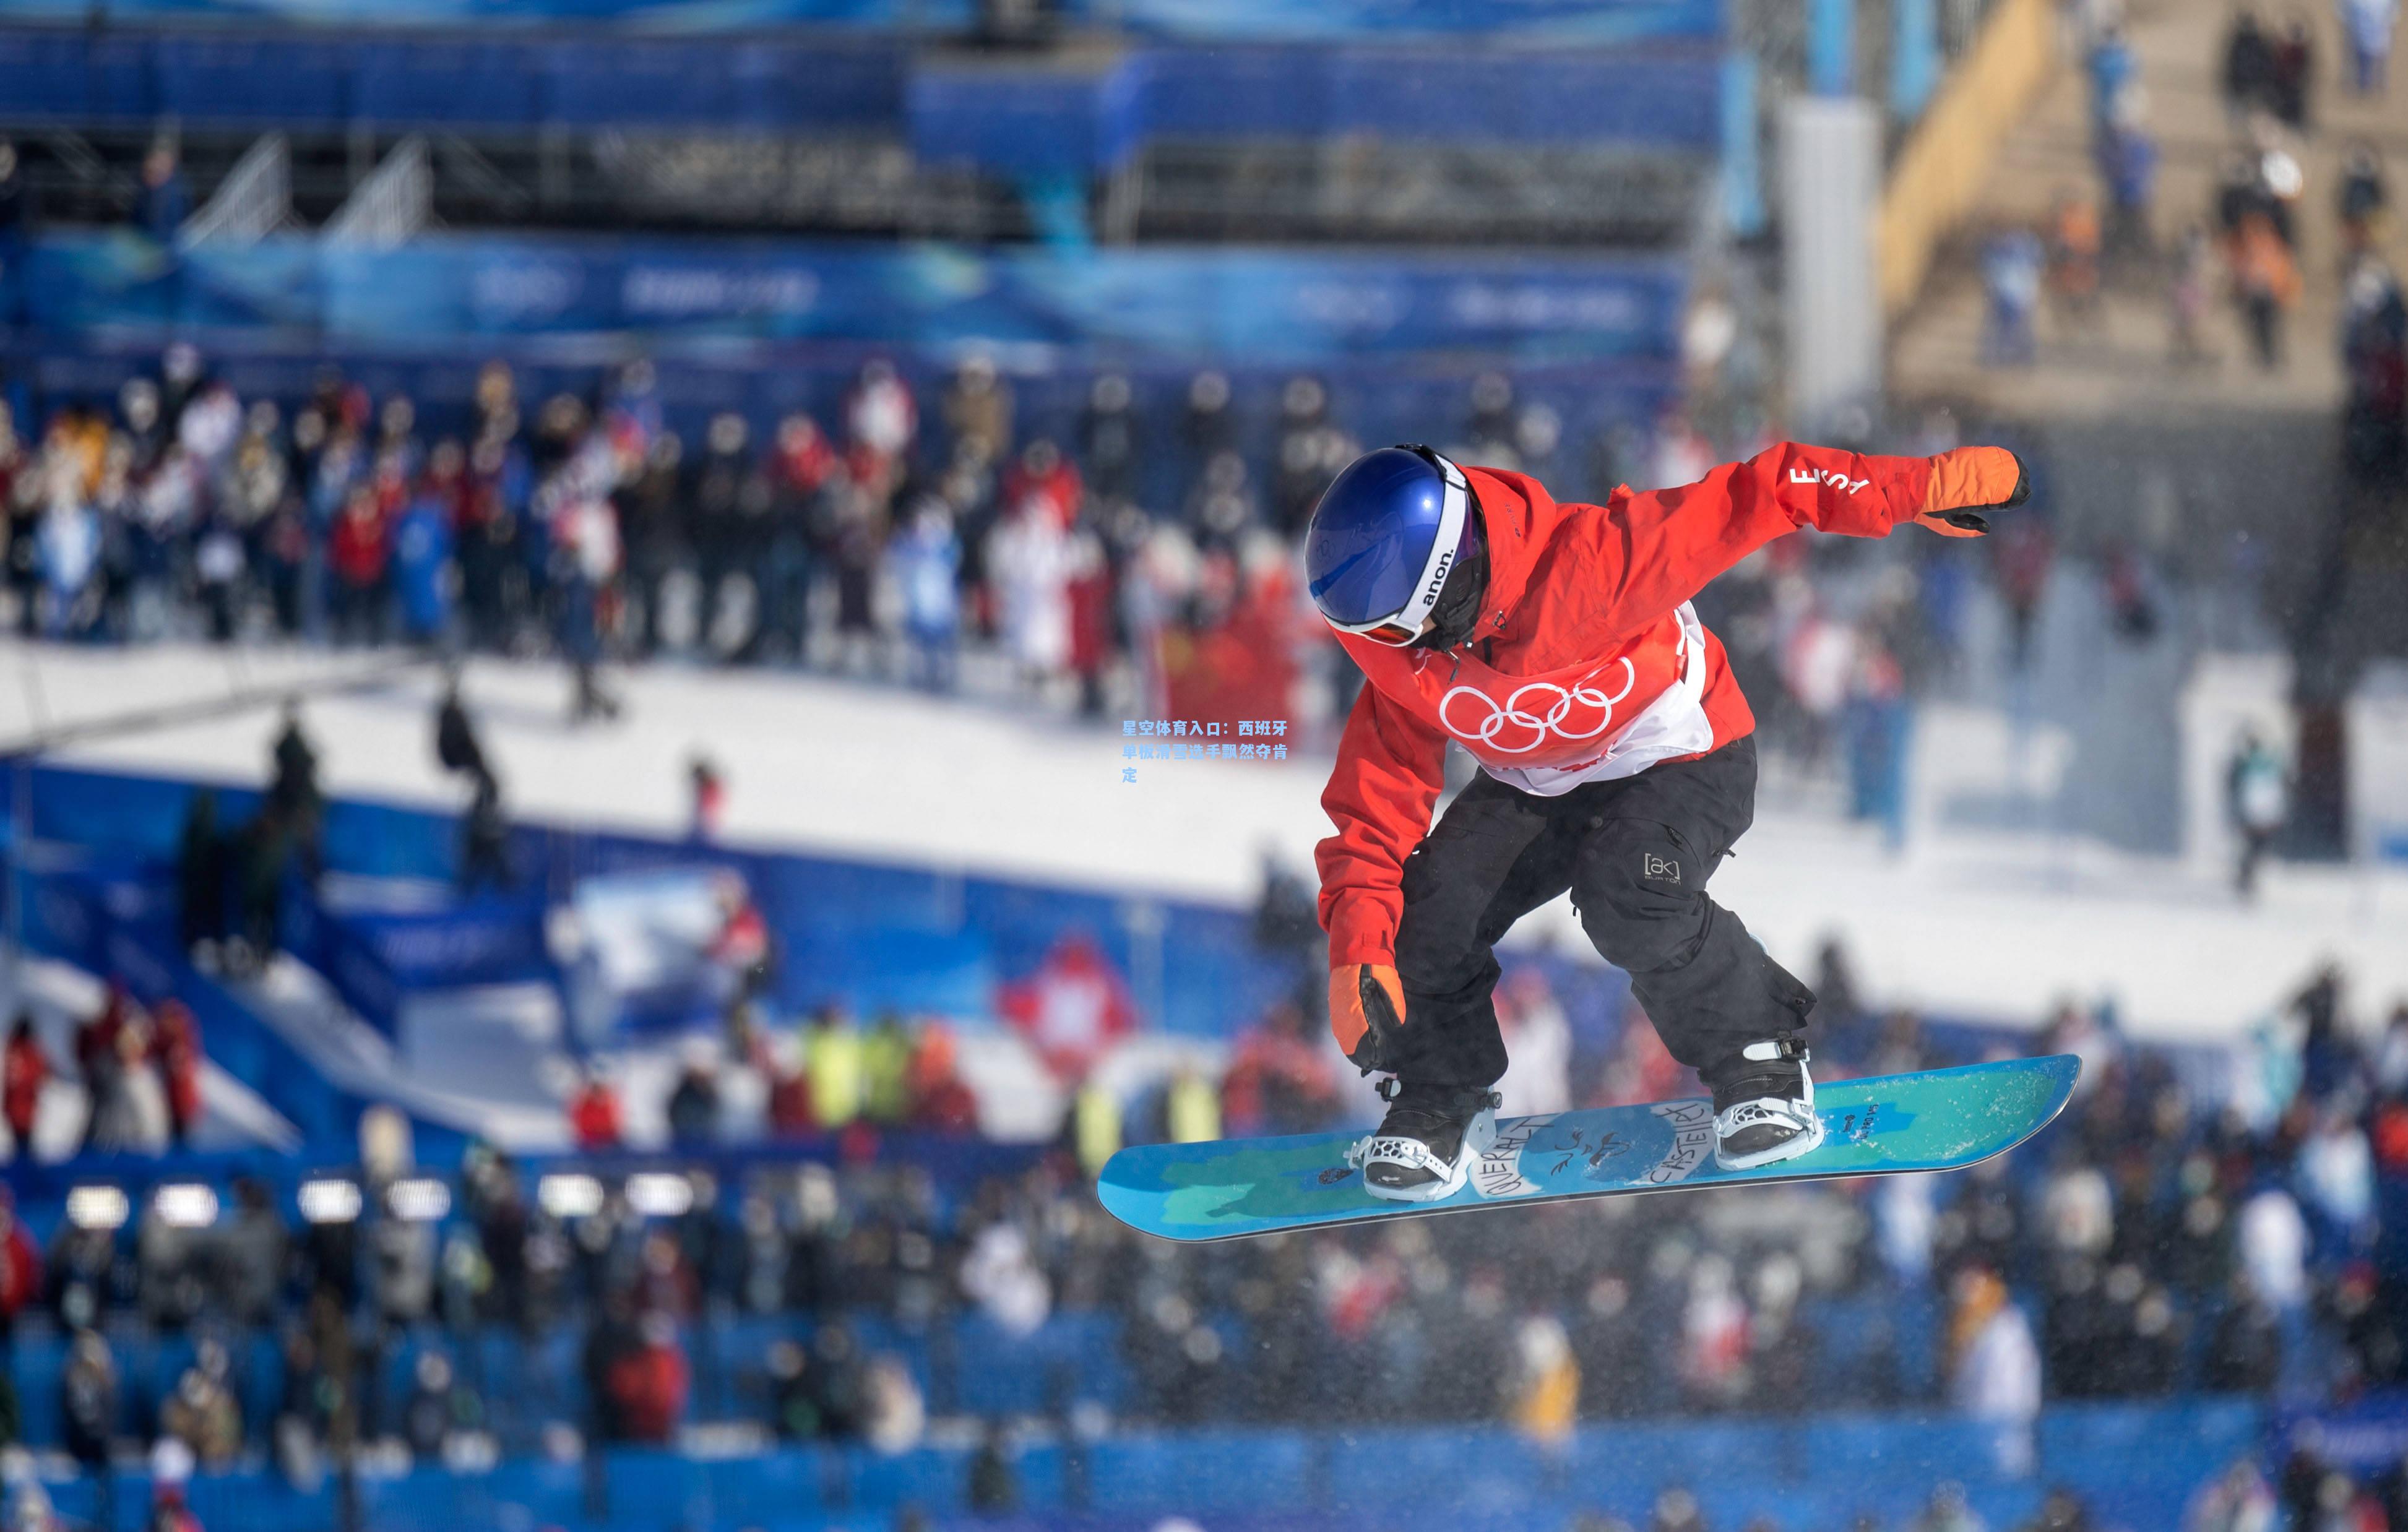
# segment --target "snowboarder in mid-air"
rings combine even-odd
[[[1338,832],[1318,846],[1320,920],[1329,935],[1331,1029],[1365,1074],[1381,1073],[1385,1120],[1349,1154],[1374,1196],[1432,1202],[1456,1192],[1496,1134],[1496,1083],[1507,1063],[1491,995],[1500,974],[1491,950],[1518,918],[1568,890],[1597,952],[1624,969],[1671,1055],[1697,1069],[1713,1095],[1718,1163],[1736,1171],[1806,1154],[1822,1141],[1802,1033],[1813,999],[1703,887],[1752,820],[1757,771],[1753,716],[1716,638],[1697,619],[1689,598],[1756,548],[1798,528],[1876,537],[1909,521],[1959,537],[1987,530],[1981,511],[2021,504],[2028,489],[2015,455],[1999,447],[1965,447],[1927,458],[1874,456],[1786,443],[1677,489],[1640,494],[1618,488],[1603,506],[1560,504],[1526,474],[1461,466],[1424,446],[1388,448],[1361,456],[1334,480],[1315,509],[1305,544],[1310,593],[1369,680],[1351,712],[1323,803]],[[1431,827],[1450,738],[1472,754],[1482,771]]]

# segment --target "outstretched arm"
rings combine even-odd
[[[1622,631],[1642,626],[1672,609],[1767,541],[1803,527],[1853,536],[1881,537],[1900,523],[1916,520],[1946,536],[1978,536],[1986,526],[1971,510],[2016,503],[2024,488],[2020,464],[2003,448],[1964,448],[1932,457],[1879,456],[1784,442],[1744,462],[1717,467],[1693,485],[1615,497],[1596,521],[1607,606]]]

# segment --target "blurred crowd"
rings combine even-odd
[[[7,574],[21,633],[122,642],[181,632],[519,651],[550,649],[588,666],[607,652],[638,658],[666,651],[881,670],[948,690],[964,637],[993,640],[1031,684],[1069,686],[1093,713],[1115,667],[1154,666],[1167,625],[1208,635],[1244,615],[1284,636],[1296,604],[1282,550],[1354,444],[1331,420],[1325,386],[1297,377],[1280,392],[1274,467],[1266,478],[1237,450],[1242,407],[1225,374],[1198,374],[1176,422],[1140,418],[1128,378],[1097,376],[1071,442],[1015,431],[1013,390],[986,357],[968,358],[925,401],[891,363],[867,363],[831,422],[793,411],[763,439],[742,413],[716,414],[691,439],[669,428],[651,365],[622,368],[593,392],[522,402],[508,365],[488,365],[463,429],[430,435],[408,396],[380,398],[331,373],[298,408],[238,396],[181,345],[155,376],[130,379],[109,409],[71,405],[51,411],[35,440],[0,429],[0,482],[9,509]],[[1183,465],[1184,502],[1159,515],[1136,508],[1142,453],[1176,453]]]
[[[720,1044],[697,1038],[687,1044],[660,1110],[670,1146],[693,1150],[732,1141],[805,1138],[858,1127],[875,1130],[910,1129],[953,1136],[975,1135],[980,1128],[978,1098],[962,1076],[956,1038],[940,1021],[908,1022],[899,1012],[885,1011],[865,1028],[839,1006],[821,1005],[791,1031],[778,1026],[755,1005],[731,1010],[727,1035]],[[629,1147],[627,1114],[620,1084],[602,1065],[588,1066],[566,1103],[571,1138],[580,1151],[600,1152]],[[760,1103],[757,1122],[739,1120],[729,1100],[735,1075],[750,1075],[745,1096]]]
[[[973,1320],[991,1337],[1102,1332],[1102,1350],[1047,1374],[1039,1413],[1066,1422],[1108,1396],[1121,1416],[1162,1423],[1494,1420],[1551,1441],[1583,1419],[1927,1404],[1994,1425],[2002,1471],[2029,1470],[2032,1422],[2044,1400],[2162,1397],[2198,1390],[2331,1399],[2402,1380],[2407,1353],[2408,1005],[2373,1028],[2327,971],[2237,1048],[2159,1051],[2127,1039],[2108,1009],[2067,1006],[2028,1046],[2082,1054],[2085,1078],[2070,1114],[2029,1148],[1956,1177],[1896,1177],[1695,1200],[1663,1196],[1532,1207],[1194,1249],[1139,1239],[1100,1211],[1073,1153],[967,1182],[878,1161],[866,1130],[838,1167],[760,1161],[737,1170],[598,1177],[474,1152],[455,1181],[372,1170],[339,1209],[308,1201],[296,1224],[260,1183],[236,1181],[227,1213],[199,1219],[154,1196],[126,1217],[64,1222],[45,1252],[12,1222],[2,1310],[14,1334],[70,1337],[60,1387],[69,1451],[96,1463],[126,1429],[183,1439],[205,1465],[268,1453],[297,1472],[336,1439],[425,1453],[542,1450],[560,1435],[665,1441],[694,1418],[698,1387],[778,1437],[911,1446],[958,1387],[940,1362]],[[1509,1109],[1662,1099],[1690,1086],[1607,976],[1542,963],[1508,977]],[[2008,1035],[1934,1025],[1867,1004],[1836,948],[1819,973],[1818,1067],[1833,1076],[1938,1066],[2012,1051]],[[1337,1094],[1318,1055],[1274,1021],[1235,1051],[1222,1096],[1231,1132],[1312,1125]],[[136,1416],[114,1391],[110,1338],[195,1337],[191,1373]],[[2313,1461],[2263,1467],[2265,1494],[2358,1501],[2395,1490],[2341,1482]],[[229,1359],[266,1336],[281,1350],[281,1391],[245,1404]],[[494,1333],[527,1338],[507,1391],[462,1364]],[[534,1340],[566,1326],[582,1338],[570,1377],[550,1393]]]
[[[735,664],[809,665],[946,690],[962,683],[966,650],[985,659],[981,686],[1028,689],[1099,717],[1113,704],[1192,717],[1336,717],[1360,681],[1297,586],[1294,551],[1323,487],[1362,447],[1322,379],[1294,375],[1257,397],[1220,371],[1197,372],[1175,399],[1143,405],[1128,376],[1096,375],[1071,431],[1060,437],[1022,429],[1011,379],[975,353],[926,386],[881,359],[865,364],[829,420],[796,409],[762,436],[745,414],[724,411],[683,436],[652,366],[639,361],[606,376],[589,392],[523,400],[511,367],[488,364],[457,429],[429,431],[415,401],[327,375],[298,405],[241,396],[181,344],[107,405],[63,404],[29,436],[0,415],[0,496],[7,507],[5,580],[18,631],[72,641],[135,642],[167,636],[416,645],[434,652],[557,653],[577,666],[579,717],[615,710],[595,666],[664,654]],[[1766,697],[1795,699],[1810,747],[1828,736],[1853,696],[1898,694],[1928,645],[1899,645],[1900,622],[1951,629],[1963,607],[1964,566],[1888,556],[1881,585],[1849,572],[1869,565],[1786,539],[1719,591]],[[1686,415],[1613,426],[1576,448],[1555,412],[1493,372],[1472,379],[1460,414],[1430,422],[1440,446],[1469,462],[1535,472],[1566,498],[1690,481],[1721,460],[1766,446],[1761,421],[1741,412],[1709,436]],[[1691,327],[1699,376],[1713,376],[1737,321],[1708,293]],[[1829,642],[1842,626],[1886,641],[1856,648]]]
[[[2231,305],[2258,366],[2270,371],[2285,366],[2288,318],[2312,282],[2342,297],[2341,349],[2351,378],[2352,453],[2377,471],[2399,476],[2404,419],[2400,380],[2408,344],[2399,277],[2382,252],[2391,231],[2388,178],[2377,145],[2362,138],[2341,146],[2338,173],[2328,185],[2314,184],[2306,148],[2317,139],[2315,33],[2297,11],[2272,19],[2247,6],[2233,11],[2222,42],[2217,80],[2229,130],[2211,206],[2185,217],[2170,244],[2155,235],[2157,180],[2161,159],[2143,68],[2110,6],[2086,7],[2078,43],[2086,76],[2095,188],[2065,187],[2041,227],[2011,226],[1995,234],[1981,261],[1988,308],[1984,356],[1996,365],[2033,362],[2042,310],[2051,308],[2069,341],[2095,336],[2103,290],[2115,279],[2162,290],[2171,323],[2172,361],[2187,367],[2216,362],[2203,326],[2220,297]],[[2391,0],[2341,0],[2342,32],[2352,57],[2344,88],[2364,98],[2383,95],[2396,6]],[[2332,264],[2303,261],[2303,222],[2319,201],[2330,205]]]
[[[77,1023],[71,1034],[72,1074],[51,1059],[31,1016],[21,1011],[10,1025],[5,1047],[5,1083],[0,1083],[0,1116],[6,1120],[13,1158],[27,1153],[34,1143],[46,1095],[72,1081],[80,1086],[84,1118],[73,1140],[78,1152],[158,1153],[186,1145],[202,1114],[201,1071],[204,1058],[197,1023],[191,1009],[172,997],[145,1009],[121,986],[111,986],[99,1010]]]

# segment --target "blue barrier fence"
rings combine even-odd
[[[545,948],[544,905],[538,889],[510,896],[488,893],[436,909],[394,912],[331,909],[305,881],[291,880],[280,908],[280,941],[322,975],[352,1009],[391,1037],[397,1034],[402,1005],[413,991],[531,982],[557,983],[559,975]]]
[[[274,1100],[283,1099],[300,1073],[316,1071],[222,988],[192,969],[180,951],[174,866],[148,825],[126,836],[86,823],[79,828],[100,838],[66,840],[40,836],[11,863],[22,938],[30,950],[98,974],[120,976],[145,1000],[198,994],[205,1023],[231,1010],[242,1013],[233,1027],[205,1026],[213,1058]],[[537,892],[516,898],[490,895],[438,910],[402,914],[334,911],[303,880],[289,877],[279,902],[278,942],[323,975],[351,1008],[388,1036],[396,1034],[401,1006],[413,990],[552,980],[556,976],[543,950],[542,904]],[[347,1130],[358,1112],[356,1101],[299,1124],[306,1134]],[[257,810],[257,794],[228,792],[229,806],[245,819]],[[133,808],[112,795],[111,808]]]
[[[566,899],[581,877],[656,868],[728,867],[742,875],[780,946],[778,998],[796,1010],[834,997],[867,1011],[889,1008],[984,1018],[1000,985],[1032,975],[1067,934],[1088,938],[1133,985],[1133,1000],[1154,1026],[1195,1036],[1224,1036],[1253,1021],[1282,987],[1282,976],[1252,948],[1247,912],[1205,904],[795,853],[744,850],[671,839],[522,823],[513,830],[510,859],[525,884],[526,906],[472,903],[459,908],[464,939],[415,940],[405,956],[386,948],[376,959],[403,992],[490,982],[495,945],[480,935],[487,923]],[[165,889],[194,783],[21,763],[33,843],[79,848],[82,861],[119,869],[116,881],[22,869],[34,882],[22,900],[29,942],[103,973],[122,950],[100,944],[101,930],[151,932],[173,947]],[[457,828],[450,816],[387,804],[344,799],[327,806],[323,860],[333,871],[449,883],[456,873]],[[219,787],[219,823],[239,825],[256,809],[255,792]],[[108,915],[110,890],[139,915]]]
[[[366,1020],[392,1033],[409,995],[550,974],[537,928],[544,908],[566,901],[581,877],[655,868],[730,868],[743,876],[778,944],[774,998],[790,1014],[835,999],[866,1015],[888,1009],[985,1023],[996,1016],[1002,986],[1034,974],[1067,937],[1089,939],[1130,985],[1131,999],[1149,1025],[1192,1036],[1227,1036],[1254,1020],[1289,981],[1251,947],[1249,915],[1234,909],[821,857],[721,848],[673,840],[522,824],[513,831],[510,856],[524,883],[516,900],[477,900],[423,917],[330,917],[296,887],[287,895],[296,948]],[[9,861],[16,927],[30,950],[126,982],[145,1001],[173,994],[194,1007],[209,1058],[283,1113],[319,1152],[351,1145],[366,1099],[331,1082],[276,1029],[184,959],[176,929],[172,864],[193,784],[20,764],[31,822]],[[337,801],[325,814],[324,862],[332,871],[449,882],[455,873],[455,824],[440,814],[368,802]],[[255,792],[219,788],[221,825],[238,825],[256,810]],[[458,1126],[422,1122],[422,1138],[457,1137]]]
[[[2065,1484],[2086,1501],[2092,1524],[2137,1532],[2177,1532],[2191,1495],[2231,1459],[2261,1446],[2266,1416],[2254,1400],[2190,1399],[2164,1403],[2057,1407],[2041,1419],[2038,1474],[2020,1480],[1999,1472],[1991,1432],[1959,1419],[1914,1414],[1585,1426],[1567,1452],[1550,1451],[1498,1427],[1371,1427],[1340,1433],[1279,1429],[1204,1429],[1040,1441],[1016,1453],[1017,1514],[968,1517],[968,1447],[923,1447],[886,1456],[857,1447],[802,1447],[710,1462],[658,1450],[613,1449],[599,1465],[509,1460],[487,1474],[456,1474],[430,1468],[362,1484],[367,1527],[527,1525],[580,1528],[745,1526],[796,1532],[885,1528],[905,1503],[939,1519],[932,1525],[1137,1532],[1168,1514],[1206,1516],[1224,1532],[1436,1531],[1570,1525],[1583,1511],[1646,1524],[1657,1493],[1675,1484],[1693,1490],[1706,1525],[1799,1532],[1856,1524],[1906,1525],[1942,1480],[1963,1484],[1971,1510],[1993,1526],[2020,1525],[2037,1511],[2043,1485]],[[261,1470],[199,1478],[193,1503],[205,1523],[276,1532],[331,1525],[334,1486],[298,1492]],[[95,1485],[84,1480],[52,1486],[61,1511],[92,1515]],[[140,1475],[121,1473],[118,1498],[127,1528],[149,1500]]]
[[[172,996],[191,1008],[209,1061],[265,1100],[297,1130],[305,1143],[321,1147],[355,1145],[358,1121],[373,1099],[333,1083],[305,1053],[215,980],[195,970],[179,946],[170,881],[155,867],[83,855],[62,855],[55,845],[15,848],[7,865],[8,895],[18,936],[28,952],[119,981],[146,1006]],[[440,1159],[466,1140],[457,1125],[415,1121],[421,1150]],[[11,1184],[40,1170],[30,1163],[10,1167]]]
[[[199,22],[298,23],[322,29],[437,27],[490,34],[555,26],[603,27],[632,35],[722,32],[773,27],[855,28],[917,34],[958,34],[971,29],[976,17],[975,0],[350,0],[336,7],[320,0],[9,0],[0,14],[21,18],[121,25]],[[1318,0],[1308,6],[1286,0],[1061,0],[1056,11],[1074,24],[1200,40],[1358,37],[1500,38],[1537,43],[1598,45],[1639,37],[1713,36],[1724,23],[1714,0]]]

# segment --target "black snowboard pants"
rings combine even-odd
[[[1737,917],[1707,896],[1704,884],[1752,821],[1757,773],[1756,742],[1750,735],[1694,760],[1661,764],[1631,778],[1585,783],[1555,798],[1526,794],[1483,773],[1462,791],[1404,865],[1397,962],[1408,1007],[1396,1074],[1418,1083],[1484,1088],[1501,1076],[1507,1062],[1492,996],[1500,970],[1492,949],[1520,917],[1569,889],[1586,933],[1602,957],[1629,973],[1634,992],[1671,1054],[1713,1081],[1748,1044],[1802,1030],[1814,998],[1809,988],[1771,960]]]

